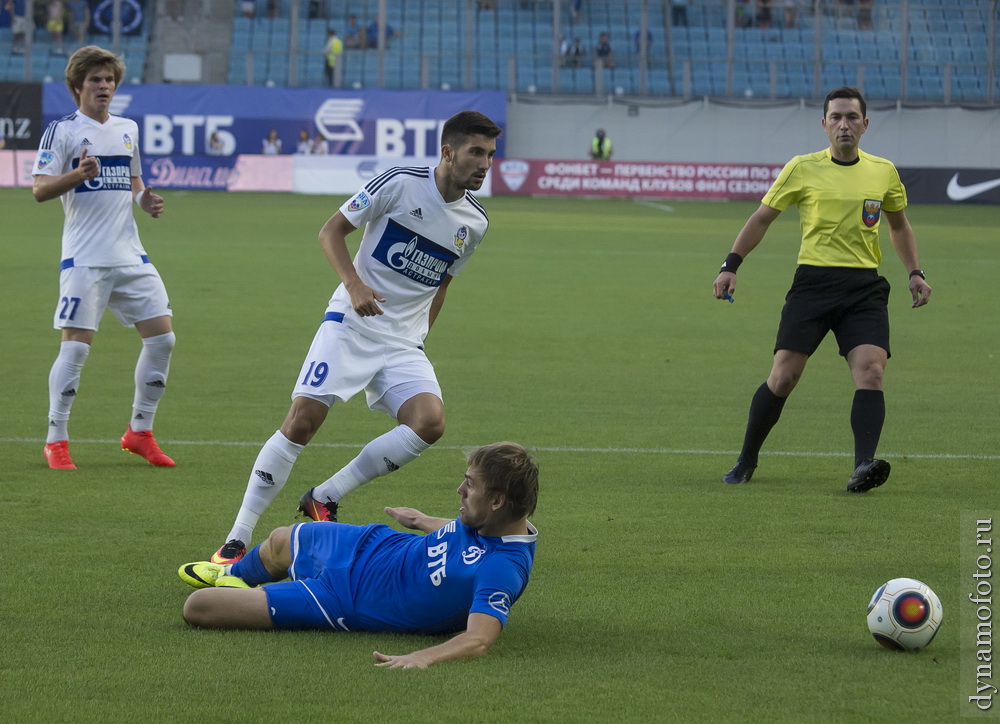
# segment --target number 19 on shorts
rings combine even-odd
[[[321,362],[311,361],[309,366],[300,384],[319,388],[327,378],[329,371],[329,365],[325,362]]]

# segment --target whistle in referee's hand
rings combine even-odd
[[[723,299],[731,303],[735,303],[735,300],[731,294],[727,291],[725,293],[724,291]]]

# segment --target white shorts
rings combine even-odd
[[[427,392],[443,398],[433,367],[421,348],[400,348],[366,338],[338,320],[342,315],[329,312],[315,335],[292,392],[292,398],[308,397],[332,406],[335,400],[346,401],[363,389],[370,409],[382,411],[395,418],[399,408],[404,402],[417,394]]]
[[[103,313],[108,309],[127,327],[142,321],[163,316],[172,316],[166,289],[155,267],[150,262],[133,266],[117,267],[66,267],[60,272],[59,297],[54,316],[54,328],[59,329],[68,327],[91,330],[97,330]]]

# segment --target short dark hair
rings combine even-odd
[[[499,442],[477,448],[468,453],[467,460],[469,468],[481,474],[487,495],[502,494],[505,499],[504,507],[513,521],[533,515],[537,503],[538,485],[538,467],[528,451],[521,445],[511,442]]]
[[[860,90],[854,87],[845,86],[841,86],[829,92],[825,98],[823,111],[825,117],[828,111],[829,104],[832,100],[840,98],[855,99],[859,101],[862,117],[866,119],[867,104]]]
[[[125,72],[125,65],[123,60],[112,52],[94,45],[88,45],[80,48],[74,52],[67,62],[65,73],[65,82],[75,102],[79,107],[80,95],[77,89],[82,88],[88,74],[95,68],[102,66],[109,67],[114,77],[116,89],[120,84]]]
[[[456,114],[446,121],[442,130],[441,143],[455,148],[462,145],[471,135],[483,135],[489,138],[495,138],[502,134],[502,129],[490,119],[481,113],[470,110],[465,110]]]

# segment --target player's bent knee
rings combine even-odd
[[[210,603],[213,591],[210,589],[202,589],[191,594],[185,602],[183,610],[183,617],[186,623],[195,627],[207,627],[211,625],[210,620],[211,607]]]
[[[282,434],[291,441],[297,444],[307,444],[323,424],[329,411],[327,406],[317,401],[299,397],[295,399],[281,427]]]
[[[416,423],[416,427],[411,427],[421,440],[429,444],[435,443],[443,436],[445,428],[445,421],[444,416],[442,413],[438,418],[421,420]]]
[[[259,551],[261,561],[267,571],[276,576],[286,572],[291,562],[291,533],[294,526],[286,526],[274,530],[262,544]]]

